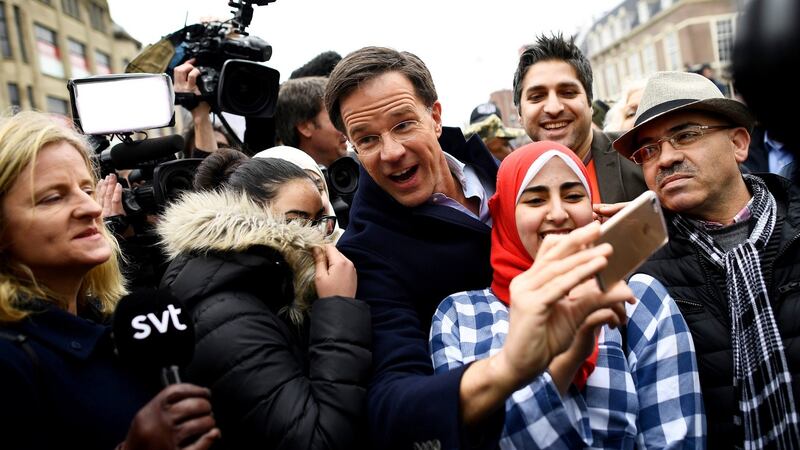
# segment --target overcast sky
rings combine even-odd
[[[520,46],[532,42],[536,34],[560,30],[567,34],[575,33],[618,4],[621,0],[392,0],[278,0],[266,6],[256,6],[249,32],[268,41],[273,46],[273,58],[266,64],[280,71],[282,82],[293,71],[323,51],[332,50],[344,55],[363,46],[380,45],[413,52],[425,62],[432,74],[443,108],[443,120],[446,125],[461,126],[467,122],[471,111],[477,104],[487,101],[490,92],[511,87]],[[155,42],[161,37],[208,16],[226,19],[232,16],[226,0],[108,0],[112,19],[144,45]]]

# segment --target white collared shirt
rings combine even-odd
[[[488,206],[488,201],[490,197],[494,192],[494,186],[480,179],[477,174],[474,168],[469,165],[463,163],[446,152],[443,152],[450,170],[460,184],[466,199],[477,198],[479,201],[479,210],[477,215],[461,204],[457,201],[441,193],[435,192],[428,200],[428,202],[437,205],[447,206],[460,211],[478,220],[489,226],[493,225]]]

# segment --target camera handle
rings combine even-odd
[[[259,6],[263,6],[276,1],[277,0],[230,0],[227,5],[235,9],[231,11],[234,15],[234,16],[231,22],[238,33],[246,37],[248,34],[245,30],[251,23],[253,15],[253,3]]]

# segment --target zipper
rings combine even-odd
[[[704,309],[703,304],[695,301],[685,299],[673,298],[673,299],[677,305],[681,306],[682,305],[686,305],[686,312],[692,312],[699,311]],[[684,308],[678,308],[682,310]]]
[[[800,288],[800,281],[793,281],[795,282],[791,282],[779,287],[778,290],[779,294],[783,295],[788,293],[799,288]]]
[[[773,266],[788,250],[799,238],[800,240],[800,234],[795,234],[789,242],[780,249],[773,260],[771,266]],[[777,288],[779,296],[782,296],[800,287],[800,281],[793,281]],[[773,273],[773,267],[769,267],[770,272]],[[773,282],[775,280],[771,278]]]
[[[800,234],[796,234],[787,244],[780,249],[774,259],[774,261],[776,261],[780,259],[789,248],[790,247],[800,238]]]

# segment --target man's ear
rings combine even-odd
[[[442,110],[441,108],[441,104],[437,99],[431,107],[432,112],[431,114],[434,120],[435,124],[435,130],[437,137],[441,137],[442,131],[442,123],[441,114]]]
[[[730,136],[734,149],[734,156],[737,163],[741,164],[747,159],[749,152],[750,136],[746,129],[742,127],[740,127],[733,130]]]
[[[309,120],[298,123],[296,126],[298,132],[303,138],[310,139],[312,135],[314,130],[317,128],[313,120]]]

